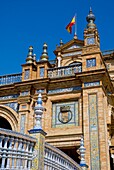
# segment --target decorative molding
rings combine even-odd
[[[54,94],[58,93],[71,92],[77,90],[81,90],[81,86],[74,86],[76,87],[65,88],[61,89],[56,89],[50,90],[49,89],[48,94]]]
[[[100,82],[98,81],[94,82],[88,82],[84,83],[84,87],[99,86],[100,84]]]
[[[18,98],[19,95],[17,94],[11,94],[13,95],[4,96],[0,96],[0,100],[5,100],[9,99]]]
[[[91,94],[87,97],[89,98],[89,103],[88,107],[89,113],[89,125],[90,133],[89,131],[90,137],[90,148],[91,158],[90,156],[91,164],[91,168],[89,169],[98,169],[96,170],[100,169],[100,164],[99,149],[99,143],[98,134],[99,136],[98,131],[98,113],[97,108],[98,110],[97,106],[98,108],[97,103],[97,94]]]

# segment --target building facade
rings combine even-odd
[[[57,46],[54,52],[55,56],[55,60],[49,62],[46,42],[43,46],[43,51],[39,61],[36,61],[36,57],[33,53],[33,47],[30,45],[26,61],[26,63],[22,65],[22,73],[2,76],[0,78],[0,127],[2,128],[9,129],[26,134],[28,134],[28,131],[34,127],[35,123],[34,110],[39,92],[42,92],[43,101],[43,105],[45,109],[42,120],[42,124],[43,130],[47,133],[46,140],[49,143],[60,149],[72,158],[78,163],[80,162],[79,150],[81,137],[84,136],[84,145],[86,149],[85,158],[88,169],[93,170],[101,170],[99,169],[108,170],[113,169],[114,159],[114,84],[114,51],[109,51],[101,52],[99,36],[97,28],[94,22],[95,21],[95,17],[91,9],[87,17],[87,26],[84,32],[84,40],[79,40],[75,34],[73,39],[65,44],[61,41],[59,46]]]

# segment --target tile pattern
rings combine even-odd
[[[23,133],[24,135],[25,129],[25,125],[26,115],[24,114],[22,114],[20,120],[20,126],[21,124],[20,129],[20,133]]]
[[[44,170],[44,149],[45,145],[44,147],[45,140],[45,136],[40,133],[37,134],[37,132],[34,137],[37,138],[37,142],[34,149],[33,153],[33,157],[32,166],[31,170],[36,170],[36,169],[40,170]]]
[[[98,81],[94,82],[86,82],[84,83],[84,87],[88,87],[101,85],[100,84],[100,82]]]
[[[97,108],[97,95],[95,94],[90,94],[89,97],[89,121],[90,137],[90,147],[91,159],[90,157],[91,161],[91,168],[89,169],[94,170],[100,170],[100,163],[99,150],[99,146],[98,131],[98,118],[97,113],[98,115]]]
[[[48,94],[54,94],[58,93],[71,92],[77,90],[81,90],[81,86],[76,86],[74,87],[65,88],[53,89],[48,91]]]
[[[8,106],[14,110],[14,111],[18,112],[19,106],[17,102],[10,102],[12,103],[8,103],[4,104],[4,105]]]
[[[19,95],[17,94],[11,94],[13,95],[1,96],[0,95],[0,100],[4,100],[11,99],[18,98]]]

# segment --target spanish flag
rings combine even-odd
[[[74,16],[71,21],[66,27],[66,30],[70,33],[72,33],[72,27],[75,23],[75,18],[77,17]]]

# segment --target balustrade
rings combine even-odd
[[[44,166],[44,170],[56,170],[54,169],[59,170],[82,170],[82,168],[74,161],[68,156],[64,153],[58,149],[46,143],[45,144],[45,151]]]
[[[0,170],[17,170],[21,169],[26,170],[30,170],[32,163],[33,154],[33,150],[36,140],[36,139],[26,135],[23,135],[19,133],[4,129],[1,129],[0,127]]]
[[[82,72],[82,68],[81,64],[78,64],[74,65],[66,66],[62,67],[52,68],[48,69],[48,76],[49,78],[60,77],[68,76],[75,75],[77,73]]]
[[[0,85],[13,84],[11,83],[21,82],[22,80],[22,74],[20,73],[18,74],[14,74],[8,75],[0,76]]]

